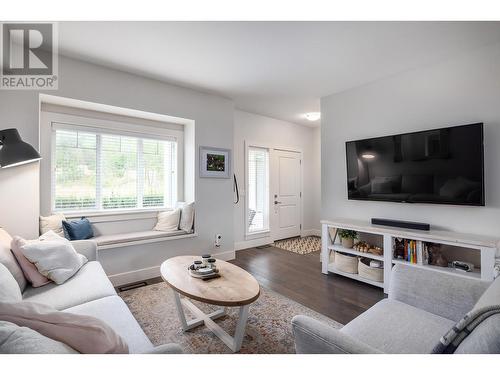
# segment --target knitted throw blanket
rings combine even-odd
[[[434,348],[431,354],[449,354],[454,353],[463,340],[481,323],[492,315],[500,313],[500,305],[495,305],[493,306],[489,306],[474,310],[468,313],[457,323],[442,337],[441,336],[440,341]]]

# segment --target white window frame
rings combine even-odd
[[[271,197],[270,174],[271,152],[272,152],[271,148],[263,146],[251,144],[245,144],[245,222],[245,235],[246,239],[259,238],[264,237],[269,235],[271,230],[271,221],[270,204],[269,204]],[[267,225],[265,229],[257,231],[249,231],[249,214],[250,210],[249,205],[249,181],[248,177],[249,169],[249,150],[253,148],[266,150],[268,152],[267,183],[268,187],[267,208],[267,218],[264,218],[265,222]]]
[[[177,160],[176,181],[174,201],[184,201],[184,132],[175,125],[169,127],[167,123],[163,128],[161,123],[154,126],[145,123],[141,123],[140,119],[135,119],[131,122],[125,122],[99,119],[98,118],[78,116],[60,113],[44,112],[43,117],[45,124],[45,130],[42,123],[41,131],[50,132],[47,136],[49,140],[50,159],[48,169],[49,169],[50,177],[48,190],[50,195],[50,211],[63,213],[69,216],[85,215],[86,216],[101,215],[121,213],[128,213],[169,210],[175,208],[175,202],[173,207],[150,207],[146,208],[140,207],[132,208],[76,210],[55,210],[55,153],[56,149],[55,144],[55,129],[77,130],[103,134],[127,136],[139,138],[148,138],[156,140],[174,140],[177,144]],[[42,170],[42,176],[45,174]]]

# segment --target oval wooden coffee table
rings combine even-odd
[[[250,303],[256,301],[260,294],[260,287],[256,279],[246,271],[239,267],[218,259],[216,263],[221,277],[207,280],[203,280],[192,277],[188,271],[188,267],[195,260],[200,260],[201,256],[179,256],[166,260],[161,266],[161,275],[164,281],[172,288],[174,295],[180,320],[184,331],[186,331],[203,324],[217,336],[234,352],[239,351],[244,337]],[[225,307],[239,307],[239,317],[234,337],[232,337],[219,326],[214,320],[225,315]],[[224,307],[207,315],[193,304],[189,299]],[[183,307],[187,308],[196,318],[187,322]],[[187,298],[181,298],[181,294]]]

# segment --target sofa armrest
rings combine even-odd
[[[96,261],[97,259],[97,243],[93,240],[79,240],[77,241],[71,241],[71,243],[75,249],[78,253],[84,255],[90,261]]]
[[[166,344],[160,345],[148,351],[143,353],[144,354],[181,354],[183,353],[181,348],[179,345],[171,343],[172,344]]]
[[[314,319],[303,315],[297,315],[292,320],[292,326],[295,339],[296,354],[373,354],[381,352],[340,331]]]
[[[401,264],[397,264],[392,268],[389,291],[389,299],[393,299],[424,310],[426,311],[454,321],[459,321],[468,312],[472,309],[474,305],[490,284],[484,281],[471,279],[436,271],[428,270]]]

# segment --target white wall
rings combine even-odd
[[[190,119],[195,120],[195,140],[196,152],[201,145],[233,149],[233,104],[231,100],[167,84],[130,74],[67,58],[59,58],[59,90],[45,92],[49,94]],[[127,272],[139,269],[158,266],[167,257],[179,254],[200,254],[214,251],[213,244],[215,233],[221,233],[223,237],[222,246],[217,252],[224,253],[234,253],[232,179],[201,179],[197,177],[198,161],[196,156],[195,174],[197,238],[169,241],[154,246],[150,244],[138,249],[134,247],[103,251],[100,255],[105,268],[111,274]],[[12,234],[21,233],[27,237],[35,237],[38,232],[38,215],[39,201],[34,199],[32,192],[20,188],[30,180],[30,185],[38,187],[38,169],[31,170],[30,177],[12,179],[12,173],[20,173],[24,171],[16,167],[8,172],[0,169],[1,202],[11,202],[7,210],[0,208],[0,226],[5,226]],[[39,138],[39,100],[37,91],[0,91],[0,120],[1,128],[13,127],[18,128],[24,140],[38,148]]]
[[[312,185],[310,188],[310,194],[312,198],[311,206],[312,224],[312,228],[320,230],[321,226],[320,222],[321,218],[321,172],[321,127],[316,127],[313,132],[313,144],[312,149],[313,153],[313,157],[311,165],[312,179]]]
[[[33,228],[38,228],[39,189],[38,190],[39,172],[39,162],[4,169],[0,169],[0,226],[13,235],[16,234],[25,238],[33,238]]]
[[[321,98],[322,124],[322,218],[344,217],[368,220],[372,217],[379,217],[427,222],[434,226],[457,231],[500,236],[500,165],[500,45],[494,45],[442,63],[407,72],[346,92]],[[467,124],[476,122],[485,122],[485,153],[486,207],[465,207],[446,205],[383,203],[347,200],[345,148],[345,141],[455,125]]]
[[[319,128],[311,128],[247,112],[236,110],[234,116],[234,166],[240,189],[244,194],[245,186],[245,142],[255,145],[260,145],[292,149],[302,151],[303,155],[303,179],[304,183],[303,198],[303,231],[307,234],[320,229],[319,217],[320,195],[320,165]],[[270,242],[267,238],[256,242],[248,242],[245,238],[245,196],[241,196],[240,203],[234,207],[235,249],[241,249],[253,246],[257,244]]]

